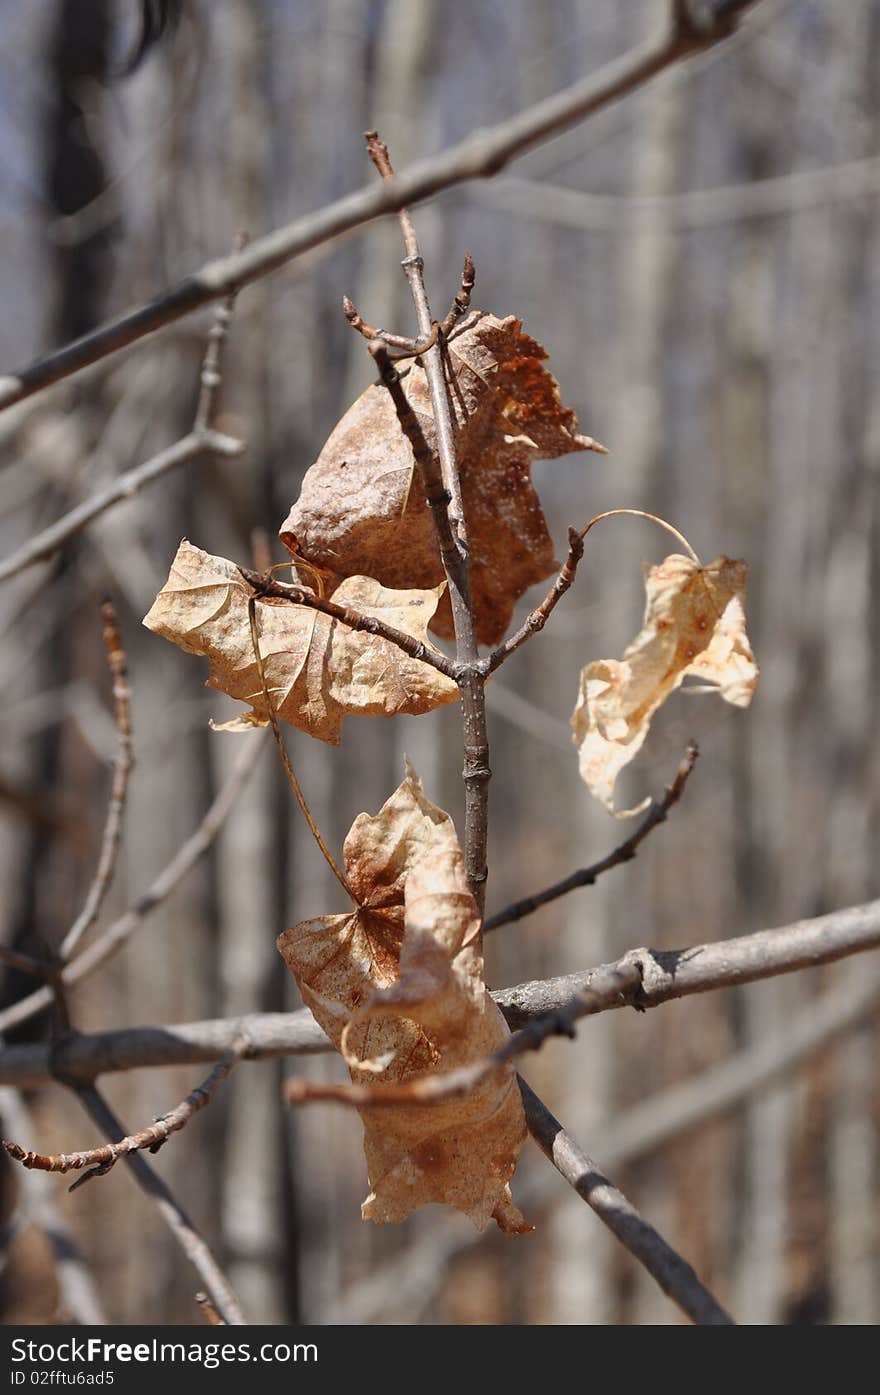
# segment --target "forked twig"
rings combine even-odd
[[[219,1086],[246,1052],[248,1042],[241,1037],[215,1066],[203,1082],[192,1090],[181,1103],[143,1130],[110,1143],[90,1149],[55,1155],[46,1155],[25,1149],[16,1142],[4,1139],[2,1143],[8,1155],[27,1169],[53,1173],[87,1170],[68,1188],[72,1192],[94,1177],[106,1175],[121,1157],[144,1150],[155,1154],[172,1134],[184,1128],[193,1116],[208,1104]]]
[[[177,1241],[199,1275],[217,1310],[228,1325],[245,1325],[246,1321],[240,1304],[219,1264],[196,1226],[176,1200],[166,1183],[155,1171],[141,1152],[129,1152],[123,1156],[124,1163],[132,1172],[139,1186],[153,1201]],[[109,1140],[120,1144],[125,1136],[124,1128],[99,1090],[93,1085],[73,1088],[82,1106]]]

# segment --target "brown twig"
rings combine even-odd
[[[238,570],[260,599],[269,598],[314,609],[337,620],[348,628],[383,638],[397,647],[414,659],[428,664],[450,679],[455,680],[456,668],[454,661],[440,651],[376,617],[368,616],[317,595],[309,589],[277,581],[270,576],[239,566]]]
[[[651,1275],[663,1290],[696,1325],[734,1325],[733,1320],[701,1282],[693,1269],[641,1215],[623,1193],[606,1178],[599,1168],[572,1140],[546,1106],[520,1077],[519,1082],[529,1131],[547,1158],[625,1247]]]
[[[243,748],[227,780],[209,807],[197,829],[178,850],[138,900],[61,970],[61,980],[68,989],[89,975],[119,950],[152,910],[167,898],[186,874],[209,848],[255,767],[256,757],[251,739],[242,737]],[[53,1000],[52,990],[45,986],[0,1011],[0,1035],[49,1007]]]
[[[129,778],[133,763],[130,699],[126,656],[113,603],[108,600],[102,604],[103,637],[111,676],[117,744],[110,795],[98,865],[83,908],[64,938],[59,951],[59,958],[63,963],[70,958],[83,936],[95,921],[112,880],[119,851]]]
[[[368,342],[378,340],[389,350],[389,359],[394,362],[416,357],[425,352],[437,342],[441,326],[435,323],[429,336],[423,339],[404,336],[371,325],[365,321],[350,298],[346,294],[343,298],[343,311],[352,328],[362,335]]]
[[[2,1143],[7,1154],[25,1168],[54,1173],[87,1170],[68,1189],[73,1191],[91,1179],[109,1173],[120,1158],[145,1149],[155,1154],[172,1134],[184,1128],[193,1116],[209,1103],[220,1084],[225,1080],[246,1050],[246,1041],[241,1037],[216,1065],[203,1082],[188,1094],[182,1102],[145,1129],[111,1143],[91,1149],[55,1155],[45,1155],[25,1149],[17,1143],[4,1139]]]
[[[578,565],[583,555],[584,541],[577,529],[568,528],[568,553],[565,561],[547,596],[527,617],[517,631],[496,648],[486,661],[484,670],[489,674],[495,672],[505,660],[535,634],[542,630],[555,607],[574,582]]]
[[[6,946],[0,946],[0,962],[17,971],[40,977],[45,977],[46,969],[45,961]]]
[[[699,753],[697,743],[691,742],[679,766],[675,777],[660,800],[653,800],[645,816],[632,835],[605,857],[542,890],[509,905],[486,920],[483,931],[488,932],[531,914],[539,908],[577,888],[594,884],[599,875],[634,859],[641,844],[654,829],[666,820],[670,810],[680,800]]]
[[[431,397],[437,453],[429,449],[384,348],[371,348],[394,403],[402,429],[409,437],[435,523],[442,563],[446,574],[456,641],[456,659],[463,727],[465,803],[464,858],[469,888],[482,915],[487,879],[488,791],[491,775],[485,701],[485,678],[479,660],[470,587],[468,542],[443,350],[442,335],[421,357]],[[425,287],[422,258],[409,210],[401,205],[398,215],[406,250],[403,267],[409,283],[421,336],[426,339],[435,327]],[[367,150],[384,181],[395,179],[387,148],[375,131],[366,132]],[[473,264],[466,273],[473,278]]]
[[[226,1277],[198,1229],[177,1202],[166,1184],[153,1169],[141,1152],[131,1152],[124,1155],[124,1163],[132,1172],[139,1186],[155,1203],[161,1215],[200,1277],[218,1312],[228,1325],[245,1325],[246,1321],[240,1305]],[[88,1114],[111,1142],[120,1144],[125,1136],[125,1130],[101,1093],[93,1085],[77,1088],[75,1093]]]
[[[613,1008],[631,1006],[641,1011],[678,997],[752,982],[796,969],[831,962],[849,954],[880,946],[880,901],[868,905],[785,928],[679,950],[634,949],[614,964],[603,965],[587,974],[547,980],[493,995],[511,1026],[519,1029],[497,1050],[476,1061],[444,1073],[417,1076],[399,1084],[349,1085],[320,1085],[298,1080],[289,1081],[285,1089],[289,1102],[331,1101],[364,1108],[394,1105],[429,1105],[468,1094],[523,1054],[537,1050],[552,1036],[575,1037],[579,1019]]]
[[[702,0],[700,28],[675,15],[658,35],[575,84],[496,125],[476,132],[437,156],[420,161],[377,188],[371,185],[258,239],[241,252],[210,262],[153,300],[0,380],[0,410],[101,360],[186,315],[201,306],[274,271],[300,255],[382,215],[416,203],[457,184],[494,175],[518,156],[628,95],[672,65],[713,47],[731,34],[739,18],[757,0]]]
[[[475,280],[475,265],[470,253],[465,253],[463,267],[459,289],[454,298],[450,309],[439,325],[440,335],[445,339],[450,335],[458,322],[468,311]]]

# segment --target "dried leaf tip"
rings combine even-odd
[[[600,442],[594,438],[580,434],[577,434],[577,440],[578,448],[600,454],[605,455],[610,454],[610,451]]]
[[[580,773],[592,794],[612,812],[616,778],[643,746],[654,713],[687,676],[698,678],[734,706],[748,706],[757,685],[758,671],[745,629],[744,602],[747,564],[722,557],[705,567],[686,556],[672,555],[659,565],[646,570],[646,605],[643,627],[620,660],[597,660],[582,669],[578,700],[572,717],[573,739],[578,748]],[[618,818],[643,811],[645,804],[617,813]]]

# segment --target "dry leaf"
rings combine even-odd
[[[353,631],[340,622],[307,607],[261,598],[256,605],[256,621],[267,686],[279,717],[321,739],[337,745],[345,714],[379,715],[420,714],[458,698],[457,686],[431,666],[411,658],[387,639]],[[210,555],[184,540],[179,548],[166,583],[143,624],[188,651],[210,659],[209,685],[252,706],[252,711],[224,726],[233,730],[267,722],[266,707],[253,650],[247,603],[254,592],[231,561]],[[378,618],[426,642],[428,625],[443,589],[388,591],[370,577],[354,576],[340,584],[333,594],[337,603]]]
[[[613,812],[614,785],[621,770],[632,760],[644,743],[653,714],[688,675],[700,678],[728,702],[741,707],[750,704],[759,674],[745,630],[744,600],[747,564],[722,557],[705,568],[686,556],[673,555],[645,573],[647,600],[642,630],[620,660],[599,660],[582,669],[579,695],[572,720],[574,740],[579,749],[579,772],[593,794]],[[644,805],[618,813],[619,817],[640,812]]]
[[[427,1072],[451,1069],[485,1056],[509,1038],[508,1026],[485,988],[477,908],[467,888],[462,855],[451,818],[425,798],[417,776],[408,765],[406,778],[376,816],[359,815],[344,841],[345,875],[359,903],[356,911],[303,922],[280,935],[278,946],[314,1016],[343,1055],[356,1082],[399,1082]],[[402,1220],[423,1204],[442,1201],[466,1213],[481,1229],[493,1215],[501,1228],[518,1234],[530,1229],[512,1202],[508,1188],[527,1129],[513,1065],[466,1097],[430,1106],[383,1106],[361,1111],[371,1192],[362,1208],[364,1217],[378,1222]]]
[[[548,577],[557,566],[546,522],[530,477],[531,462],[591,448],[593,442],[579,434],[575,413],[561,405],[558,385],[540,362],[548,356],[543,348],[521,331],[521,321],[474,312],[449,342],[456,441],[472,559],[471,582],[479,642],[497,644],[509,626],[514,604],[529,586]],[[386,388],[376,384],[367,389],[342,418],[304,479],[301,494],[279,533],[288,549],[339,574],[363,573],[389,586],[435,586],[444,579],[434,529],[412,452]],[[414,365],[402,384],[430,447],[436,443],[429,389],[423,369]],[[452,635],[451,614],[445,597],[431,627],[444,638]]]

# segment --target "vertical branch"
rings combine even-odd
[[[469,887],[482,914],[487,879],[488,789],[491,776],[483,672],[480,666],[470,590],[468,544],[442,344],[434,341],[421,356],[431,396],[442,490],[442,508],[432,507],[448,584],[456,641],[456,654],[463,726],[465,803],[464,857]],[[425,286],[421,256],[410,212],[403,207],[398,213],[406,251],[403,265],[415,304],[420,339],[438,341]],[[374,130],[366,134],[368,151],[383,179],[394,178],[387,148]],[[468,295],[472,281],[472,266],[469,262]],[[431,501],[430,479],[425,484]]]
[[[103,635],[113,686],[114,715],[117,734],[117,746],[110,797],[98,866],[83,909],[63,939],[59,954],[60,961],[65,962],[70,958],[83,936],[96,919],[112,879],[119,850],[129,777],[133,763],[129,689],[126,657],[114,607],[109,600],[102,605]]]

